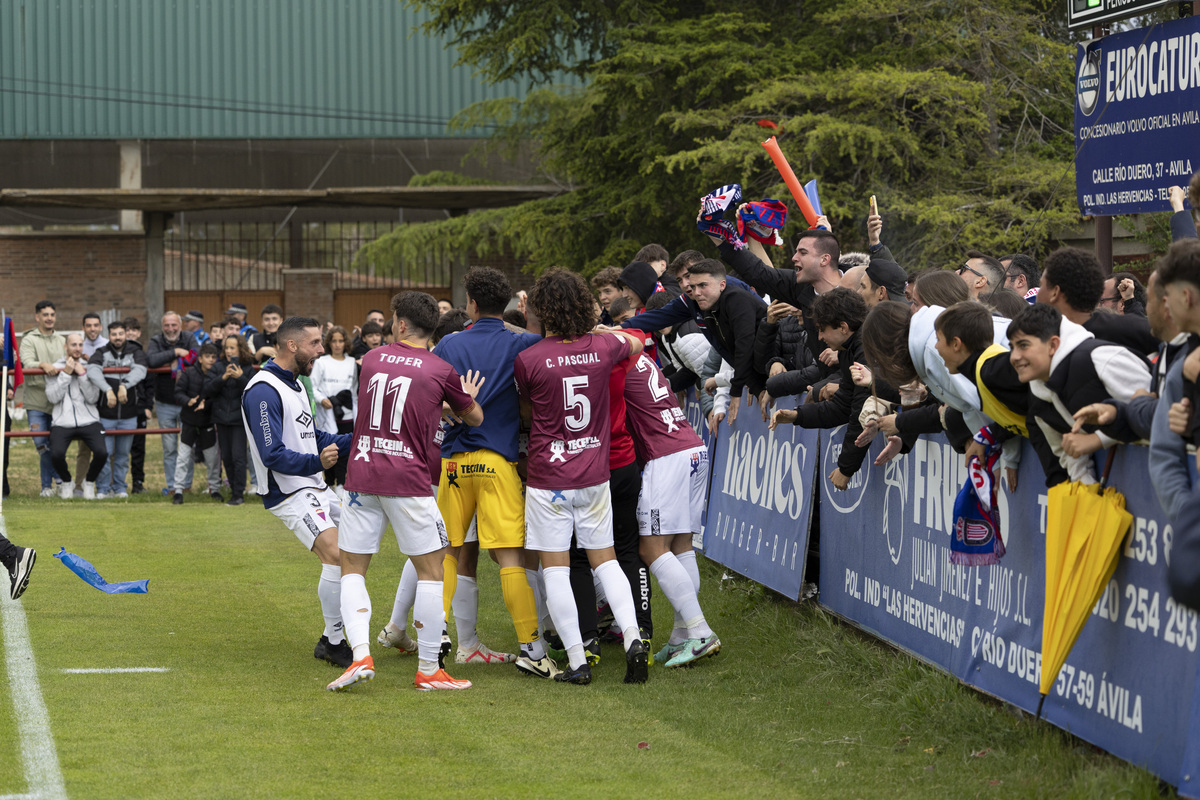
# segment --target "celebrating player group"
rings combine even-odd
[[[389,523],[407,559],[389,621],[376,638],[383,647],[417,655],[417,690],[466,690],[472,683],[449,675],[444,662],[452,650],[445,620],[454,613],[458,663],[514,664],[518,674],[580,685],[589,684],[603,634],[624,644],[627,683],[644,683],[655,660],[672,668],[717,654],[721,645],[698,604],[699,576],[691,535],[699,531],[709,457],[653,357],[652,340],[640,331],[597,328],[598,308],[581,276],[556,268],[539,277],[528,298],[531,333],[501,320],[513,292],[503,272],[476,266],[464,278],[470,327],[429,345],[440,316],[437,302],[428,294],[407,291],[392,299],[391,343],[369,350],[361,359],[353,433],[338,435],[317,431],[303,378],[323,351],[318,320],[292,316],[279,327],[277,354],[248,385],[241,402],[258,490],[265,504],[322,563],[318,593],[325,625],[314,655],[346,669],[327,689],[344,690],[375,677],[370,645],[372,604],[364,578]],[[499,564],[501,590],[516,633],[519,653],[497,652],[478,641],[475,558],[482,548]],[[646,566],[675,610],[674,626],[666,645],[651,656],[650,588]],[[347,462],[344,493],[331,491],[322,473],[341,460]],[[598,621],[597,596],[611,613],[612,629]],[[528,431],[524,486],[520,467],[522,431]],[[416,641],[408,633],[410,611]]]

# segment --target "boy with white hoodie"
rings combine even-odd
[[[97,404],[100,389],[87,377],[87,364],[83,354],[83,336],[74,332],[66,337],[65,356],[54,364],[59,373],[54,377],[48,378],[45,389],[47,398],[53,405],[50,435],[51,462],[61,481],[60,496],[64,499],[72,499],[75,484],[71,477],[66,458],[67,447],[76,439],[81,440],[91,450],[92,456],[88,471],[82,485],[84,499],[96,499],[95,482],[107,460],[107,451],[103,437]]]
[[[1032,395],[1029,413],[1029,424],[1036,424],[1045,434],[1052,451],[1073,481],[1097,482],[1091,454],[1117,442],[1100,431],[1072,433],[1075,412],[1090,404],[1112,399],[1128,402],[1136,390],[1149,388],[1150,367],[1143,358],[1125,347],[1100,340],[1081,326],[1065,318],[1050,304],[1038,303],[1019,313],[1007,329],[1011,349],[1010,360],[1021,381],[1029,384]],[[1049,475],[1055,465],[1042,464]]]

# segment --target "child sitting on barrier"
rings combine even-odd
[[[1128,402],[1136,390],[1149,386],[1150,370],[1145,360],[1126,348],[1097,339],[1083,327],[1066,319],[1050,304],[1038,303],[1023,311],[1009,326],[1008,337],[1012,348],[1010,359],[1020,381],[1029,385],[1031,394],[1027,427],[1037,424],[1050,446],[1046,454],[1039,453],[1048,478],[1053,474],[1061,475],[1059,464],[1066,471],[1068,480],[1096,483],[1094,466],[1090,455],[1103,447],[1111,447],[1116,441],[1101,432],[1072,433],[1075,412],[1088,405],[1112,398]]]
[[[841,374],[837,391],[826,401],[801,405],[794,410],[780,409],[775,412],[770,425],[772,430],[779,422],[790,422],[806,428],[832,428],[843,424],[847,426],[837,466],[828,477],[835,488],[842,491],[848,488],[850,479],[859,469],[868,447],[856,445],[856,440],[863,429],[859,420],[863,404],[871,396],[870,388],[854,384],[850,371],[853,364],[864,360],[859,330],[867,314],[866,304],[856,292],[841,287],[817,296],[813,304],[813,316],[821,340],[829,347],[839,352],[839,370]]]

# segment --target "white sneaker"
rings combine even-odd
[[[55,490],[52,488],[45,488],[40,491],[40,496],[44,498],[51,497],[55,496]]]
[[[115,496],[119,499],[125,499],[129,497],[127,491],[119,491]]]
[[[100,500],[106,500],[109,496],[108,494],[103,492],[98,492],[95,499]]]
[[[74,481],[67,481],[60,484],[59,489],[59,495],[61,499],[68,500],[72,499],[73,497],[75,486]]]
[[[402,655],[414,653],[418,652],[418,643],[408,634],[407,630],[400,633],[395,633],[385,626],[379,634],[376,641],[381,645],[387,648],[394,648]]]
[[[84,481],[82,485],[82,497],[86,500],[93,500],[97,499],[96,486],[94,482]]]

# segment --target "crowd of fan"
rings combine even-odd
[[[79,331],[59,332],[56,304],[45,299],[35,304],[36,327],[20,335],[18,353],[24,370],[41,370],[24,378],[21,402],[31,431],[47,433],[33,438],[39,458],[41,496],[90,499],[121,498],[146,492],[145,434],[104,435],[104,431],[144,429],[156,418],[158,428],[181,430],[162,434],[164,495],[182,505],[185,492],[193,491],[194,465],[203,462],[207,472],[207,495],[230,506],[243,504],[247,477],[247,445],[240,407],[241,393],[259,366],[275,355],[276,333],[284,318],[282,307],[271,303],[262,308],[259,328],[247,322],[247,307],[233,302],[224,319],[206,328],[202,312],[165,312],[160,331],[143,344],[140,320],[130,317],[103,324],[99,313],[84,314]],[[363,323],[352,330],[327,322],[324,331],[325,354],[315,363],[311,378],[304,378],[313,406],[316,426],[334,434],[352,429],[356,405],[358,364],[369,349],[391,341],[389,324],[381,310],[372,309]],[[470,324],[464,311],[441,299],[442,318],[436,339]],[[345,463],[341,463],[327,473],[328,483],[339,486],[345,481]],[[11,494],[8,476],[10,439],[4,438],[4,496]],[[66,454],[72,442],[79,442],[73,471]],[[515,308],[507,318],[522,327],[526,320]],[[6,430],[11,430],[12,412],[6,413]],[[7,400],[15,401],[11,377]]]

